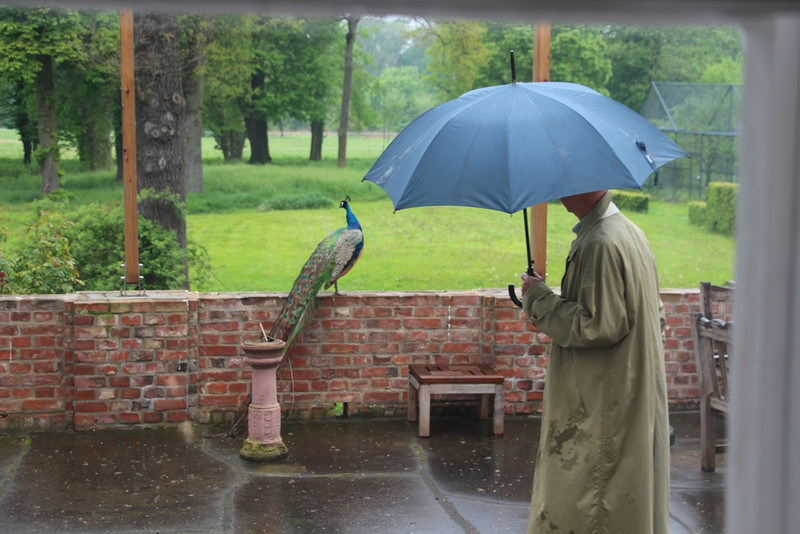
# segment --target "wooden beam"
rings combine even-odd
[[[120,52],[123,156],[124,219],[125,257],[125,271],[124,280],[125,284],[139,284],[138,233],[137,189],[135,114],[133,15],[131,10],[121,10],[120,15]]]
[[[545,279],[547,275],[547,203],[542,203],[530,208],[531,247],[534,263],[534,270]],[[550,80],[550,48],[551,28],[550,23],[537,23],[534,27],[533,68],[533,82],[545,82]]]

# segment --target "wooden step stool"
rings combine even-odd
[[[483,364],[443,365],[409,365],[408,414],[408,421],[417,421],[417,397],[419,401],[419,437],[430,437],[430,395],[435,394],[480,394],[480,405],[479,416],[482,421],[488,418],[489,397],[494,394],[493,433],[498,436],[504,434],[504,377],[489,365]]]

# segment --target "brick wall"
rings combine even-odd
[[[243,340],[260,337],[260,324],[268,330],[285,294],[206,294],[186,292],[150,292],[144,296],[86,293],[62,296],[0,297],[0,415],[0,428],[88,429],[181,422],[222,423],[232,420],[249,390],[250,373],[239,347]],[[405,416],[407,392],[407,366],[412,363],[490,363],[506,377],[506,415],[537,413],[545,382],[549,338],[528,324],[502,291],[473,291],[469,292],[353,293],[320,296],[315,313],[290,350],[291,358],[279,375],[279,400],[285,415],[303,419],[330,417],[335,403],[346,403],[349,417]],[[698,290],[678,290],[661,292],[669,319],[665,357],[670,401],[674,409],[695,407],[699,395],[688,314],[699,309]]]

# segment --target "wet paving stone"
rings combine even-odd
[[[198,445],[200,440],[173,430],[153,430],[143,432],[39,433],[30,435],[29,449],[18,465],[12,488],[0,502],[4,532],[96,532],[120,530],[141,531],[170,527],[211,532],[223,530],[219,520],[220,496],[217,490],[233,482],[233,478],[226,467],[205,455]]]
[[[444,415],[432,417],[430,438],[418,438],[416,424],[401,419],[283,422],[281,435],[290,452],[286,459],[265,463],[249,462],[238,457],[244,437],[211,439],[204,436],[226,429],[182,425],[178,428],[80,433],[22,432],[0,434],[0,531],[4,534],[53,533],[265,533],[296,534],[337,533],[495,534],[525,532],[539,431],[538,417],[507,417],[504,437],[491,435],[491,422],[468,416]],[[697,412],[670,415],[677,439],[672,451],[671,534],[723,534],[726,454],[717,455],[717,473],[704,473],[699,467],[699,418]]]
[[[463,533],[464,529],[439,504],[420,478],[413,476],[387,476],[317,476],[297,478],[289,477],[281,478],[263,477],[250,480],[237,494],[234,504],[236,520],[235,531],[243,533],[310,533],[325,532],[354,534],[428,532],[447,534]]]

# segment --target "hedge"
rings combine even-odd
[[[649,208],[649,202],[650,196],[644,193],[620,190],[615,190],[614,192],[613,201],[617,207],[624,211],[647,212]]]
[[[706,215],[706,228],[713,232],[720,233],[726,235],[733,235],[735,228],[735,218],[738,193],[739,188],[738,184],[726,182],[711,182],[708,187],[708,191]]]

